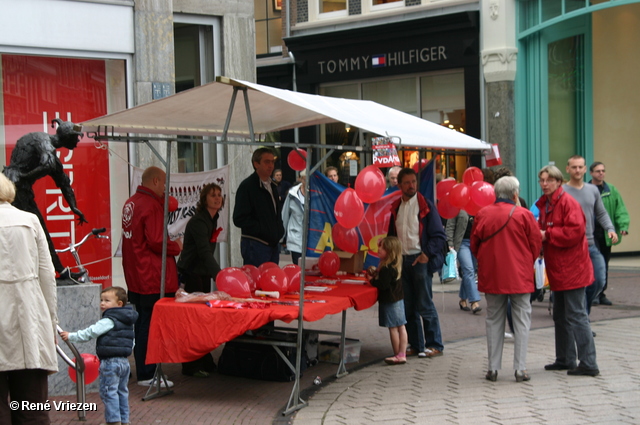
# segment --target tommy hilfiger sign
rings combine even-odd
[[[377,68],[390,67],[394,67],[447,60],[447,54],[445,46],[440,45],[438,46],[428,47],[377,54],[319,61],[317,63],[318,69],[321,75],[358,71]]]

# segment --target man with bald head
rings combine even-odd
[[[130,300],[134,304],[139,316],[135,326],[135,341],[134,354],[138,384],[144,386],[156,385],[153,381],[156,367],[145,363],[149,330],[152,310],[155,303],[160,297],[162,265],[162,251],[164,228],[164,197],[166,173],[158,167],[149,167],[143,172],[141,185],[137,187],[135,194],[125,202],[122,214],[122,262]],[[178,290],[178,279],[175,258],[182,249],[181,241],[167,241],[166,275],[165,290],[166,296],[172,296]],[[170,387],[173,383],[166,381]]]

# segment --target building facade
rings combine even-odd
[[[258,83],[305,92],[336,97],[371,100],[476,137],[481,138],[480,19],[478,1],[405,1],[385,2],[373,0],[339,1],[298,0],[283,4],[281,16],[291,16],[291,23],[283,23],[284,39],[282,46],[269,46],[269,51],[261,50],[260,31],[257,34],[258,68]],[[319,126],[314,136],[328,145],[370,146],[373,135],[362,134],[356,129],[339,124]],[[481,165],[480,155],[463,152],[428,152],[426,158],[438,155],[438,173],[459,178],[467,165]],[[341,168],[341,181],[346,184],[350,181],[345,152],[335,152],[325,165]],[[406,151],[401,155],[404,165],[411,165],[420,159],[417,151]],[[372,162],[367,154],[359,156],[360,167]],[[264,2],[256,0],[256,10]]]
[[[50,121],[56,117],[76,123],[131,107],[212,81],[219,74],[255,82],[254,18],[252,2],[243,0],[233,3],[192,0],[90,0],[82,1],[55,0],[0,0],[0,160],[4,165],[8,164],[16,141],[29,132],[55,133]],[[71,180],[79,208],[90,223],[81,227],[74,223],[74,216],[62,198],[60,191],[50,179],[41,179],[35,186],[36,198],[56,247],[64,248],[73,240],[79,241],[91,227],[107,227],[112,240],[92,241],[81,248],[82,262],[98,262],[88,267],[94,281],[107,285],[125,285],[119,258],[111,258],[120,239],[121,208],[129,194],[129,164],[141,167],[161,164],[149,148],[143,145],[113,142],[97,146],[86,136],[74,151],[60,149],[59,156]],[[251,148],[224,148],[198,143],[177,145],[172,152],[172,171],[188,172],[212,169],[227,163],[227,159],[242,156]],[[250,173],[251,164],[238,163],[230,177],[230,187]],[[164,154],[166,143],[157,144],[157,150]],[[76,265],[72,258],[63,258],[65,264]]]
[[[638,219],[638,202],[633,195],[633,186],[638,178],[633,160],[637,150],[632,127],[638,107],[636,79],[640,1],[636,0],[481,0],[477,1],[427,0],[382,1],[378,0],[292,0],[281,4],[266,0],[255,0],[257,21],[259,7],[266,13],[257,28],[256,41],[258,82],[278,87],[332,96],[372,100],[457,130],[499,146],[503,164],[512,169],[520,180],[522,196],[531,204],[540,196],[536,172],[551,161],[564,170],[568,158],[575,154],[585,156],[588,165],[597,160],[607,165],[607,179],[620,190],[631,214],[632,223]],[[314,136],[327,144],[366,145],[367,139],[337,125],[320,127]],[[473,155],[443,153],[439,157],[438,171],[457,178],[468,165],[483,165],[481,158]],[[640,252],[640,239],[630,235],[614,252]],[[326,165],[342,165],[342,157],[337,154]],[[410,151],[404,158],[406,164],[417,160]],[[274,36],[279,31],[284,41]],[[363,166],[368,158],[360,158]]]

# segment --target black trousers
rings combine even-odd
[[[47,410],[41,408],[37,409],[22,409],[22,402],[37,403],[44,403],[48,398],[48,372],[41,369],[24,369],[22,370],[0,372],[0,424],[5,425],[49,425],[50,421],[49,414]],[[10,407],[9,398],[13,404],[15,402],[19,403],[19,407],[15,410]]]
[[[152,379],[155,373],[156,364],[145,365],[151,318],[154,304],[160,299],[159,294],[140,294],[129,291],[129,300],[134,306],[139,315],[134,327],[135,338],[134,357],[136,368],[136,373],[137,381],[142,381]],[[174,293],[166,294],[166,297],[174,297]]]

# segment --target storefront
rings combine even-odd
[[[295,79],[299,91],[343,98],[371,100],[430,121],[436,122],[475,137],[480,137],[480,96],[478,12],[467,12],[363,27],[319,34],[298,35],[285,39],[287,47],[295,58]],[[338,124],[320,126],[320,140],[329,145],[370,146],[370,135],[363,135],[355,129]],[[439,156],[438,172],[459,178],[468,164],[480,165],[480,156],[468,157],[466,153],[450,152]],[[286,71],[293,80],[292,66],[282,67],[283,72],[279,75],[272,70],[258,68],[258,80],[261,84],[284,87]],[[344,167],[347,159],[345,152],[336,152],[325,164],[341,167],[345,174],[342,181],[347,182],[348,174]],[[402,165],[409,166],[418,160],[417,152],[404,152]],[[360,165],[371,163],[371,159],[359,154]]]
[[[586,158],[587,167],[594,161],[604,162],[607,171],[606,180],[615,185],[621,193],[631,216],[631,222],[638,222],[640,202],[635,195],[635,186],[640,176],[635,159],[640,153],[634,124],[639,114],[637,70],[640,65],[640,1],[603,1],[586,3],[579,1],[536,0],[518,2],[518,60],[516,80],[516,157],[518,173],[522,180],[522,195],[532,202],[541,194],[537,182],[537,171],[551,161],[563,171],[570,156],[577,154]],[[640,238],[629,236],[616,250],[620,252],[640,251]]]
[[[77,123],[98,116],[126,108],[128,95],[127,76],[134,48],[133,9],[124,2],[108,4],[54,1],[45,7],[35,7],[33,2],[11,2],[1,1],[2,10],[0,38],[0,159],[3,165],[8,165],[17,140],[30,132],[43,132],[53,135],[56,131],[51,121],[56,118]],[[77,225],[77,217],[69,208],[60,189],[52,178],[41,178],[33,187],[37,204],[56,249],[66,248],[72,241],[77,242],[94,227],[119,228],[119,212],[113,209],[115,188],[127,187],[127,163],[111,162],[107,143],[100,148],[85,136],[74,150],[58,149],[57,154],[69,179],[77,201],[77,206],[89,223],[82,226]],[[79,252],[84,263],[97,262],[89,268],[93,280],[104,285],[112,285],[112,239],[96,239],[84,245]],[[75,260],[69,253],[60,256],[64,266],[76,266]],[[128,153],[125,145],[113,148],[126,158]],[[92,23],[98,15],[101,21],[100,26]]]

